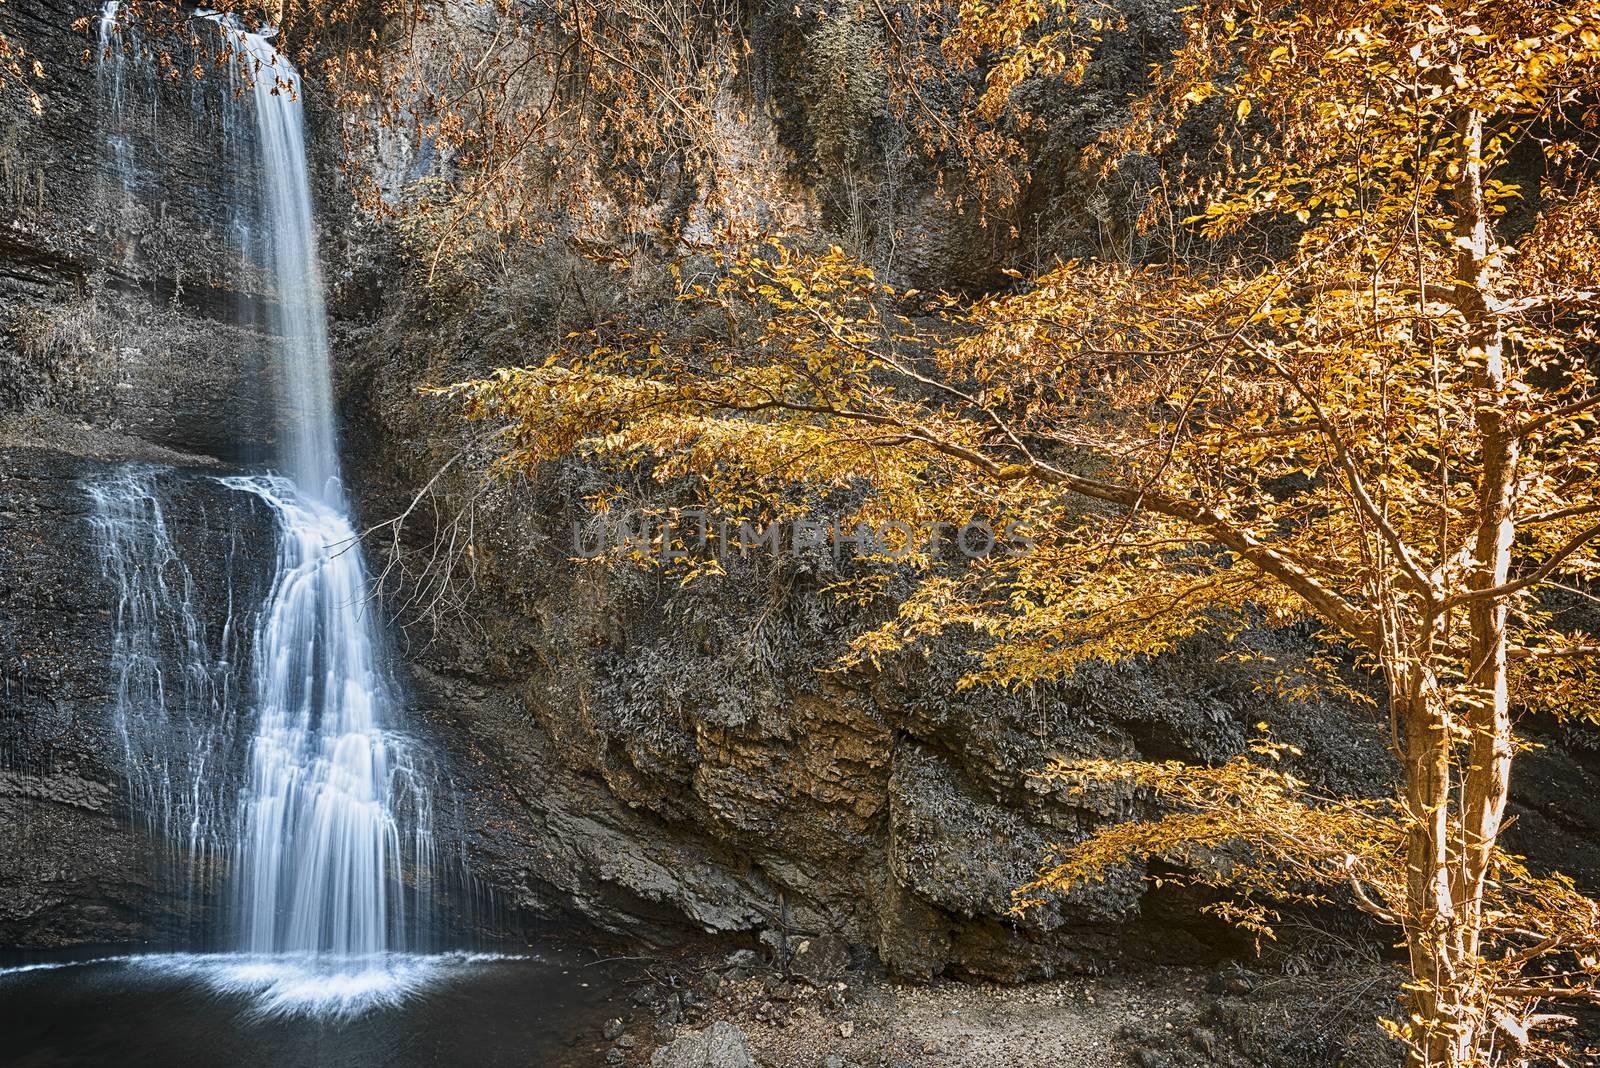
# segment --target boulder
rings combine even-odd
[[[758,1064],[742,1031],[729,1021],[718,1021],[706,1029],[680,1036],[671,1043],[655,1051],[650,1060],[651,1068],[758,1068]]]
[[[844,939],[831,935],[824,935],[798,942],[790,966],[795,977],[816,987],[823,987],[844,972],[850,961],[848,944]]]

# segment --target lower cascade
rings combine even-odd
[[[403,740],[384,730],[393,690],[383,676],[371,624],[368,590],[355,533],[345,515],[323,502],[300,495],[286,479],[265,476],[228,479],[227,484],[262,498],[278,518],[280,538],[275,578],[255,633],[254,682],[257,712],[238,830],[237,867],[241,948],[253,953],[291,952],[353,957],[407,947],[418,939],[407,935],[407,916],[427,918],[434,853],[430,798]],[[410,889],[401,886],[406,871],[413,873]]]
[[[244,742],[238,669],[248,656],[247,626],[231,576],[220,598],[220,619],[206,617],[199,587],[179,548],[183,534],[168,517],[168,485],[154,468],[128,467],[88,486],[92,523],[104,573],[118,590],[111,662],[115,677],[113,720],[123,748],[130,810],[153,842],[169,851],[163,873],[172,879],[167,891],[182,894],[223,877],[233,840],[235,767]]]

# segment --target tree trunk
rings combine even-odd
[[[1449,711],[1431,676],[1419,668],[1409,673],[1393,699],[1405,746],[1406,799],[1409,816],[1407,871],[1408,877],[1404,929],[1414,986],[1410,996],[1414,1033],[1410,1064],[1430,1068],[1454,1068],[1468,1063],[1478,1038],[1481,1011],[1463,1002],[1461,978],[1466,948],[1458,880],[1453,877],[1451,858],[1453,766]]]
[[[1471,699],[1464,704],[1459,724],[1424,665],[1407,665],[1394,710],[1405,741],[1406,798],[1410,817],[1405,931],[1415,985],[1411,1008],[1416,1017],[1411,1065],[1446,1068],[1483,1063],[1478,1055],[1489,1036],[1488,997],[1477,974],[1482,932],[1484,891],[1507,802],[1513,753],[1507,663],[1508,595],[1494,593],[1510,580],[1519,440],[1505,408],[1506,374],[1503,333],[1491,305],[1494,259],[1482,170],[1483,116],[1470,110],[1457,117],[1461,172],[1456,187],[1456,307],[1464,323],[1464,354],[1476,386],[1476,423],[1481,469],[1472,568],[1469,576],[1467,681]],[[1466,728],[1465,762],[1458,766],[1453,729]]]
[[[1494,257],[1483,190],[1482,160],[1483,118],[1471,111],[1457,121],[1462,147],[1462,170],[1456,193],[1457,277],[1455,303],[1465,321],[1467,358],[1472,367],[1477,395],[1476,420],[1482,469],[1470,589],[1479,593],[1501,587],[1509,581],[1512,545],[1515,537],[1514,496],[1520,444],[1505,410],[1506,372],[1502,330],[1488,303],[1492,295]],[[1465,718],[1471,738],[1461,797],[1464,836],[1459,895],[1467,908],[1468,950],[1476,953],[1482,888],[1503,819],[1513,755],[1507,670],[1507,629],[1509,597],[1484,597],[1471,602],[1468,683],[1480,696]]]

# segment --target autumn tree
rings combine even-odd
[[[523,468],[575,450],[698,482],[713,501],[785,500],[870,484],[858,517],[961,521],[976,514],[1026,525],[1033,549],[954,566],[929,552],[909,555],[921,582],[891,623],[857,639],[855,655],[874,660],[951,626],[981,635],[982,661],[968,685],[1016,685],[1063,676],[1085,661],[1154,654],[1201,630],[1308,621],[1381,680],[1400,777],[1391,800],[1320,797],[1260,757],[1214,768],[1105,762],[1047,770],[1052,779],[1121,778],[1174,801],[1170,816],[1107,829],[1048,864],[1021,904],[1136,858],[1234,844],[1251,859],[1203,875],[1273,896],[1322,895],[1332,885],[1401,933],[1409,959],[1408,1014],[1391,1026],[1418,1065],[1522,1063],[1544,1048],[1563,1001],[1597,1001],[1600,913],[1567,879],[1533,873],[1498,847],[1519,742],[1515,710],[1540,704],[1583,711],[1597,646],[1580,625],[1600,556],[1595,313],[1600,303],[1600,187],[1596,183],[1600,18],[1588,5],[1552,0],[1464,3],[1205,1],[1186,13],[1187,37],[1101,148],[1105,167],[1150,154],[1164,159],[1192,205],[1168,220],[1152,202],[1146,225],[1171,225],[1189,252],[1158,263],[1071,262],[977,303],[920,306],[838,252],[807,255],[791,242],[701,253],[682,289],[686,307],[719,310],[714,330],[596,333],[546,362],[455,387],[473,417],[505,422],[504,463]],[[943,47],[952,66],[978,65],[989,81],[973,112],[997,117],[1029,79],[1076,76],[1115,11],[998,0],[969,4]]]

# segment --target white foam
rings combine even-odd
[[[397,1007],[421,994],[469,974],[488,964],[532,959],[525,955],[456,952],[426,955],[387,953],[355,958],[333,958],[310,955],[180,954],[112,956],[73,961],[44,962],[0,968],[0,982],[34,972],[98,966],[117,966],[153,978],[196,982],[218,996],[243,1001],[245,1014],[254,1019],[298,1017],[329,1021],[348,1021],[369,1012]]]
[[[59,970],[69,968],[126,961],[128,957],[104,957],[70,961],[41,962],[0,968],[0,980],[35,972]]]

